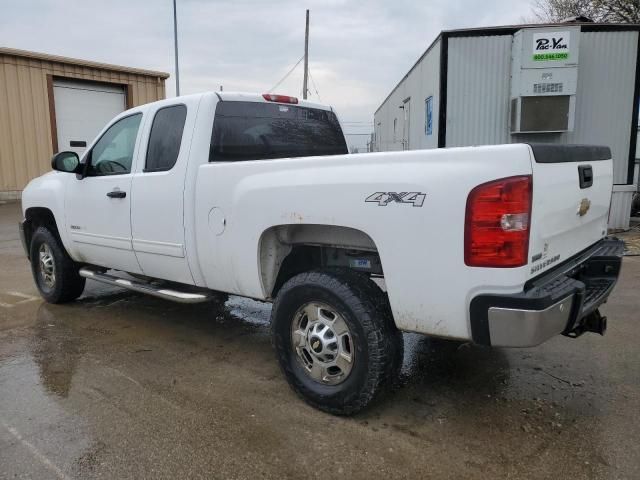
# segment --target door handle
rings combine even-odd
[[[584,189],[592,186],[593,182],[593,171],[591,165],[578,165],[579,177],[579,183],[580,189]]]
[[[118,190],[114,190],[114,191],[109,192],[105,195],[110,198],[125,198],[126,196],[126,192]]]

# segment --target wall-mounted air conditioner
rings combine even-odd
[[[512,49],[511,97],[510,110],[510,133],[545,133],[574,131],[575,99],[578,77],[578,60],[580,36],[580,27],[562,26],[553,28],[528,28],[517,31],[513,38]]]

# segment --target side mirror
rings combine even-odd
[[[56,154],[52,157],[51,164],[53,170],[70,173],[77,173],[80,163],[79,157],[76,152],[68,151],[64,151]]]

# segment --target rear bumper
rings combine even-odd
[[[602,334],[607,321],[599,316],[598,307],[605,302],[616,284],[619,275],[623,250],[623,241],[611,238],[602,240],[577,256],[549,272],[528,282],[523,292],[509,295],[480,295],[471,300],[470,311],[472,337],[475,343],[487,345],[509,347],[525,347],[537,345],[556,335],[561,334],[575,337],[586,331],[597,331]]]

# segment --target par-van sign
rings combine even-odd
[[[533,34],[533,61],[568,60],[569,56],[570,42],[570,31],[552,31],[550,32],[541,32]]]

